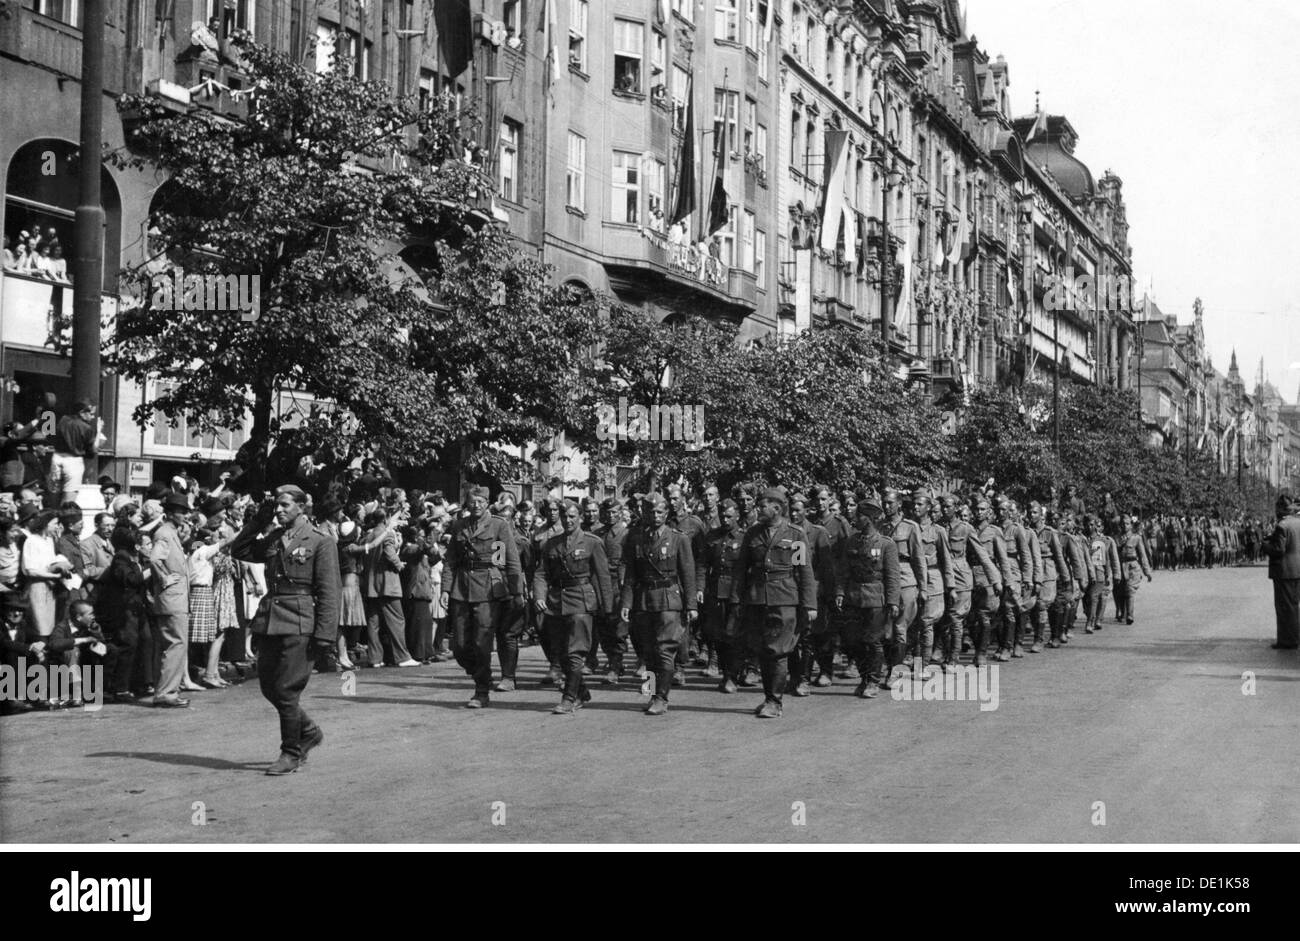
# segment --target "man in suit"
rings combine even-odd
[[[28,620],[29,604],[21,592],[8,592],[0,596],[0,663],[17,673],[24,672],[28,666],[45,662],[47,639],[40,638],[30,626]],[[30,707],[28,703],[5,698],[0,700],[0,715],[12,715],[25,711]]]
[[[189,593],[187,558],[182,545],[181,531],[188,528],[187,517],[191,508],[182,494],[168,493],[162,502],[164,518],[154,531],[149,560],[151,611],[162,646],[161,669],[152,704],[156,707],[183,708],[189,706],[189,699],[178,696],[187,668]]]
[[[452,524],[441,582],[442,602],[451,621],[454,654],[458,663],[474,681],[476,691],[465,707],[477,709],[489,705],[493,640],[503,625],[509,606],[523,606],[524,589],[517,545],[511,524],[487,511],[489,496],[487,487],[471,487],[464,505],[468,515]]]
[[[1277,629],[1277,638],[1272,647],[1277,650],[1294,650],[1300,647],[1300,537],[1300,517],[1296,516],[1297,503],[1289,492],[1284,492],[1277,498],[1277,523],[1272,534],[1262,542],[1269,561],[1268,578],[1273,581]]]
[[[97,596],[98,579],[110,568],[115,552],[110,541],[115,525],[114,515],[105,512],[96,514],[94,521],[95,528],[91,535],[81,542],[81,553],[83,564],[87,600],[94,602]]]
[[[624,550],[625,572],[621,598],[621,616],[629,623],[639,651],[653,675],[654,694],[644,712],[650,716],[666,715],[679,647],[687,642],[684,620],[695,621],[697,614],[694,558],[690,538],[668,524],[669,506],[662,494],[652,493],[643,499],[642,525],[628,534]]]
[[[593,643],[594,616],[608,609],[612,594],[609,567],[602,537],[582,529],[579,524],[579,508],[573,501],[562,502],[560,521],[564,531],[546,541],[533,581],[533,593],[537,610],[544,617],[543,628],[552,634],[551,646],[561,654],[564,673],[563,698],[552,712],[557,715],[573,716],[591,697],[583,679],[583,667]]]
[[[371,665],[377,667],[384,663],[384,648],[381,630],[387,633],[395,664],[400,667],[412,667],[420,665],[411,656],[405,643],[406,623],[402,605],[403,594],[401,576],[405,564],[399,557],[401,538],[396,526],[396,520],[382,520],[367,536],[368,543],[373,539],[376,543],[366,554],[362,576],[364,602],[367,619],[368,655]]]
[[[314,659],[334,648],[340,616],[341,579],[336,541],[323,530],[311,524],[306,514],[307,495],[295,484],[277,488],[273,508],[264,503],[231,544],[231,556],[240,562],[264,563],[267,592],[252,623],[252,632],[260,637],[257,670],[262,693],[279,713],[281,738],[280,755],[265,773],[272,776],[290,774],[306,763],[308,753],[323,742],[323,732],[298,704],[310,676]]]

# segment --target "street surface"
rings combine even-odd
[[[978,702],[858,701],[848,679],[805,700],[787,696],[784,719],[764,722],[750,715],[762,693],[720,696],[698,670],[672,698],[668,717],[647,718],[633,683],[616,692],[594,685],[595,700],[571,719],[548,714],[559,693],[537,688],[545,668],[537,647],[524,651],[520,692],[493,695],[491,709],[461,709],[473,686],[453,662],[406,670],[357,671],[355,696],[343,696],[341,676],[314,675],[303,703],[327,734],[306,769],[279,779],[261,773],[278,753],[277,722],[254,682],[226,690],[195,693],[189,711],[108,705],[98,713],[75,710],[0,719],[0,840],[7,842],[229,843],[250,842],[1033,842],[1056,843],[1300,842],[1300,794],[1296,754],[1300,709],[1300,655],[1272,651],[1274,620],[1270,583],[1261,567],[1160,573],[1139,594],[1137,625],[1116,625],[1109,611],[1104,630],[1056,650],[1000,665],[998,709],[981,712]],[[1256,674],[1254,695],[1242,694],[1246,671]]]

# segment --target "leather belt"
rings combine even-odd
[[[490,562],[474,562],[469,565],[469,569],[476,571],[487,570],[497,568],[497,566]]]
[[[590,584],[590,577],[572,577],[574,578],[560,579],[556,582],[563,587],[571,587],[582,586]]]
[[[273,593],[275,597],[308,596],[314,596],[314,589],[309,586],[303,586],[291,585],[289,586],[277,586]]]
[[[641,585],[646,588],[655,589],[677,587],[678,583],[677,578],[673,577],[674,578],[645,579],[641,581]]]

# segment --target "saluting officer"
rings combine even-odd
[[[1152,571],[1145,544],[1139,530],[1139,519],[1135,516],[1129,516],[1126,521],[1128,532],[1120,538],[1118,545],[1118,551],[1121,568],[1123,585],[1121,612],[1127,625],[1134,624],[1134,602],[1141,583],[1141,577],[1145,576],[1148,581],[1152,581]]]
[[[267,775],[284,775],[296,771],[307,759],[308,752],[323,742],[323,731],[298,705],[317,655],[334,647],[339,623],[341,584],[337,544],[326,532],[311,524],[305,513],[307,497],[299,487],[288,484],[275,490],[274,527],[269,527],[271,506],[264,504],[230,545],[232,558],[246,563],[264,563],[267,591],[251,624],[252,633],[262,636],[258,649],[258,676],[262,694],[280,713],[281,755],[267,770]]]
[[[919,526],[912,520],[904,518],[901,495],[897,490],[890,489],[885,492],[883,508],[886,519],[885,532],[893,538],[898,549],[900,572],[900,595],[899,612],[893,623],[891,639],[888,643],[889,670],[910,659],[909,635],[919,609],[927,601],[928,574]]]
[[[866,699],[876,698],[880,687],[888,688],[884,667],[883,642],[887,627],[898,614],[900,574],[896,542],[878,531],[877,524],[883,513],[880,503],[870,494],[855,504],[858,529],[837,543],[835,550],[835,606],[847,616],[845,644],[849,654],[857,663],[861,679],[854,695]]]
[[[747,532],[733,576],[732,601],[742,604],[750,646],[758,649],[765,701],[756,711],[757,717],[772,719],[782,716],[782,696],[788,680],[788,657],[794,649],[798,621],[796,610],[803,607],[808,623],[816,620],[817,588],[810,551],[803,530],[786,521],[787,499],[784,491],[774,488],[764,491],[758,508],[762,522]]]
[[[737,692],[739,676],[743,666],[742,646],[743,638],[740,606],[731,601],[735,562],[739,557],[745,534],[740,525],[738,508],[734,500],[726,499],[720,505],[722,525],[711,531],[705,538],[702,550],[696,561],[697,600],[700,604],[703,618],[703,635],[710,645],[711,655],[715,650],[722,680],[718,687],[719,693],[730,694]]]
[[[643,499],[643,526],[630,533],[625,544],[625,574],[622,588],[621,613],[624,620],[629,622],[638,647],[654,675],[654,694],[645,710],[648,716],[666,715],[679,646],[686,643],[686,627],[682,620],[694,621],[697,615],[694,559],[689,538],[668,526],[668,503],[661,494],[651,493]]]
[[[595,616],[595,624],[600,647],[605,653],[607,670],[603,682],[607,685],[616,685],[624,673],[624,661],[627,649],[628,624],[619,616],[619,596],[624,574],[623,554],[629,526],[622,520],[621,505],[616,498],[610,497],[603,501],[600,508],[601,525],[595,533],[601,538],[609,568],[612,590],[606,607]]]
[[[583,667],[593,643],[594,615],[609,608],[612,592],[609,571],[603,540],[598,536],[579,527],[579,507],[570,500],[562,504],[561,524],[564,532],[547,540],[534,578],[533,591],[538,612],[545,616],[544,629],[550,631],[552,648],[560,652],[564,669],[564,687],[561,702],[553,709],[554,714],[571,716],[591,697],[583,678]]]
[[[465,707],[477,709],[489,705],[493,640],[505,619],[508,607],[522,605],[524,592],[518,549],[511,525],[501,518],[487,513],[489,493],[486,487],[471,487],[464,505],[468,516],[453,523],[441,581],[442,605],[449,613],[452,628],[453,652],[458,663],[474,680],[476,691]]]

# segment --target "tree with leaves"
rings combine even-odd
[[[552,285],[547,268],[515,250],[506,232],[476,211],[485,204],[491,181],[466,156],[475,118],[439,99],[426,111],[377,82],[361,81],[342,70],[318,75],[243,35],[232,40],[249,76],[248,119],[236,122],[201,109],[179,116],[150,96],[123,96],[118,107],[132,118],[125,150],[111,157],[167,180],[151,216],[151,263],[126,275],[146,301],[121,315],[106,351],[108,365],[130,379],[164,379],[160,394],[136,411],[142,425],[157,410],[171,420],[187,414],[202,434],[251,421],[245,456],[257,466],[275,444],[346,460],[365,452],[383,453],[393,464],[426,464],[439,452],[457,461],[492,463],[493,443],[526,441],[572,420],[569,390],[580,373],[574,354],[595,338],[592,306]],[[260,283],[260,312],[254,322],[214,310],[157,310],[148,303],[148,278],[170,263],[189,274],[254,275]],[[274,417],[278,393],[290,388],[329,405],[314,412],[287,438]],[[420,278],[396,254],[403,245],[414,259]]]

